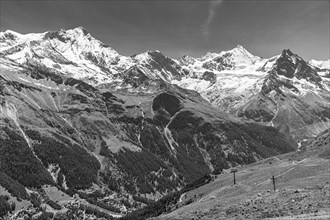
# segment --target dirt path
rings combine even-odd
[[[183,193],[180,197],[178,202],[181,203],[182,202],[182,198],[187,194],[185,193]]]
[[[279,174],[274,177],[277,178],[284,175],[289,172],[296,168],[296,166],[305,161],[306,159],[305,157],[305,159],[296,163],[295,162],[291,163],[295,166],[291,168],[290,168],[284,172]],[[262,185],[271,181],[271,179],[267,179],[267,180],[260,183],[253,187],[257,187],[261,185]],[[286,163],[285,161],[284,163]]]

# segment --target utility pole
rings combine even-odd
[[[275,178],[276,177],[272,176],[273,185],[274,191],[276,190],[275,183]]]
[[[232,168],[234,169],[231,169],[231,173],[233,173],[234,181],[234,186],[236,183],[235,173],[238,171],[236,168]]]

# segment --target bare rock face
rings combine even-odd
[[[303,59],[298,56],[293,54],[290,50],[284,50],[282,54],[274,66],[270,71],[268,76],[264,82],[261,93],[270,99],[274,103],[276,103],[277,109],[276,114],[272,120],[275,126],[284,132],[289,132],[298,140],[306,139],[317,134],[321,131],[327,128],[330,115],[328,113],[330,109],[327,106],[329,90],[328,90],[326,85],[313,67],[309,66]],[[293,80],[288,80],[287,78],[294,78]],[[283,74],[286,78],[281,77]]]
[[[205,71],[201,78],[201,79],[212,82],[213,83],[217,82],[216,81],[216,76],[213,72]]]
[[[309,65],[300,57],[294,54],[288,49],[289,50],[283,50],[282,54],[277,60],[275,65],[276,66],[272,69],[277,72],[278,75],[282,75],[288,78],[292,78],[295,77],[300,80],[301,79],[305,79],[312,82],[317,83],[321,81],[322,81],[321,77],[318,75],[316,70]]]

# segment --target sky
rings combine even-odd
[[[11,30],[21,33],[36,33],[50,30],[69,29],[79,26],[84,27],[91,35],[112,47],[121,54],[128,56],[150,50],[159,50],[166,55],[173,58],[177,58],[187,54],[198,57],[208,52],[218,52],[234,48],[238,44],[244,46],[250,52],[261,57],[268,58],[281,53],[282,49],[289,49],[306,60],[314,59],[321,60],[329,59],[329,27],[330,23],[329,12],[329,0],[175,0],[73,0],[69,1],[63,0],[38,0],[32,1],[0,0],[0,31]]]

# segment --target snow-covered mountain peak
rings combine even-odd
[[[229,51],[234,51],[244,53],[249,53],[247,49],[246,48],[239,44],[237,44],[236,47],[235,47],[231,50]]]
[[[289,62],[296,67],[296,65],[300,62],[304,62],[305,64],[305,61],[300,57],[296,54],[295,54],[289,49],[284,49],[282,52],[281,56],[279,57],[279,61],[284,61]]]
[[[0,32],[0,38],[3,39],[9,39],[13,40],[16,39],[16,38],[21,36],[22,34],[19,33],[11,30],[7,30],[3,32]]]
[[[1,33],[0,44],[1,42],[1,56],[7,64],[10,61],[18,64],[19,68],[32,65],[36,68],[48,68],[52,71],[58,71],[62,74],[79,79],[82,79],[89,83],[94,84],[110,83],[114,80],[119,80],[126,70],[133,66],[138,66],[140,71],[152,78],[162,79],[168,81],[175,78],[179,78],[183,73],[178,63],[174,60],[162,54],[159,50],[149,51],[129,57],[121,55],[116,51],[95,38],[82,27],[78,27],[71,29],[63,29],[56,31],[49,31],[44,33],[23,35],[13,32],[8,31],[5,33]]]
[[[212,52],[208,52],[206,53],[202,56],[198,58],[197,59],[197,60],[202,61],[204,61],[212,59],[220,55],[217,53]]]
[[[100,41],[93,37],[82,27],[78,27],[71,29],[62,29],[58,31],[49,31],[42,33],[37,33],[21,34],[14,31],[9,30],[0,33],[0,40],[1,52],[8,49],[13,46],[20,44],[26,43],[25,45],[21,45],[20,48],[24,47],[33,47],[31,48],[26,48],[26,50],[45,49],[47,45],[52,48],[56,48],[57,51],[63,53],[72,53],[69,58],[81,59],[81,54],[85,54],[91,52],[97,54],[101,54],[106,57],[111,58],[117,57],[119,54],[114,50]],[[17,52],[15,48],[12,52]],[[33,41],[32,46],[29,44]]]
[[[303,59],[297,55],[293,53],[290,49],[284,49],[282,52],[281,57],[280,55],[280,59],[287,59],[293,63],[295,66],[297,62],[298,61],[303,61]]]
[[[79,38],[91,40],[95,40],[86,30],[81,27],[76,27],[78,28],[70,29],[66,30],[62,29],[59,31],[61,34],[61,35],[66,37],[70,39],[71,40],[78,40]]]
[[[44,39],[47,40],[57,39],[59,44],[69,44],[71,45],[81,52],[93,50],[94,51],[100,51],[100,50],[109,54],[109,52],[114,56],[118,56],[118,53],[114,50],[100,41],[95,38],[82,27],[77,27],[75,28],[66,30],[62,29],[58,31],[50,31],[45,35]]]
[[[284,49],[282,52],[283,57],[285,55],[290,56],[294,55],[290,49]]]
[[[153,51],[149,50],[142,53],[138,54],[136,54],[131,56],[134,60],[142,62],[145,62],[149,60],[150,58],[151,60],[151,55]]]
[[[241,44],[237,44],[235,48],[239,49],[240,50],[246,50]]]
[[[86,35],[90,33],[88,32],[87,31],[84,27],[80,26],[79,26],[73,29],[72,30],[81,34],[82,34]]]
[[[311,64],[317,66],[323,63],[324,62],[328,62],[326,61],[321,61],[313,59],[312,59],[308,62]]]
[[[322,70],[330,70],[330,60],[326,60],[322,61],[311,59],[308,63],[313,66],[318,68]]]
[[[139,62],[147,62],[151,60],[154,60],[160,58],[169,58],[167,57],[158,50],[148,50],[148,51],[138,54],[136,54],[132,56],[131,57],[135,60]]]
[[[322,80],[322,78],[318,75],[317,70],[310,65],[299,56],[288,49],[284,49],[286,50],[283,50],[281,55],[276,61],[276,62],[273,67],[270,71],[273,73],[276,73],[289,79],[293,79],[294,78],[300,80],[305,80],[315,84],[319,84]]]
[[[254,55],[248,51],[241,45],[237,45],[236,47],[232,49],[227,51],[223,51],[219,53],[208,52],[204,55],[198,58],[194,58],[189,56],[185,56],[179,59],[179,62],[194,75],[202,75],[205,71],[220,72],[226,70],[242,70],[244,69],[250,71],[255,71],[263,66],[266,61],[259,57]]]
[[[185,55],[181,57],[183,58],[181,59],[186,59],[184,60],[191,59],[196,59],[190,55]]]
[[[3,32],[0,32],[0,38],[11,38],[12,40],[15,39],[27,39],[40,38],[40,36],[42,36],[47,32],[41,33],[34,33],[22,34],[15,31],[9,30],[7,30]]]
[[[122,75],[131,67],[135,66],[147,76],[150,78],[161,79],[168,82],[175,80],[181,80],[182,77],[188,77],[204,79],[206,75],[212,76],[210,82],[215,81],[217,74],[230,72],[239,76],[246,74],[262,75],[272,69],[276,62],[279,67],[287,68],[292,67],[298,72],[296,73],[291,73],[290,77],[297,75],[300,70],[305,68],[306,63],[298,56],[294,54],[289,50],[283,50],[281,55],[268,59],[263,59],[251,53],[240,44],[230,50],[218,53],[208,52],[204,55],[198,58],[187,55],[177,60],[172,59],[164,55],[158,50],[149,50],[145,52],[131,56],[122,56],[116,51],[95,38],[82,27],[77,27],[72,29],[63,29],[41,33],[21,34],[10,30],[0,33],[1,58],[5,63],[12,62],[19,64],[17,68],[21,67],[26,65],[47,68],[53,71],[58,71],[62,74],[79,79],[82,79],[89,83],[94,84],[110,83],[114,80],[120,80]],[[318,77],[313,73],[313,79]],[[298,63],[303,64],[299,67]],[[316,64],[320,63],[312,61]],[[280,68],[278,72],[281,73]]]
[[[47,32],[43,33],[35,33],[21,34],[17,32],[11,30],[7,30],[3,32],[0,32],[0,46],[1,46],[0,50],[2,51],[6,49],[7,49],[8,46],[10,46],[22,43],[26,43],[32,41],[38,41],[42,40],[42,39]]]
[[[243,58],[242,57],[253,60],[261,60],[261,58],[257,56],[256,56],[251,53],[246,49],[242,46],[238,44],[236,47],[231,50],[222,52],[221,55],[225,55],[232,54],[230,55],[239,57]]]
[[[237,45],[236,47],[228,51],[224,51],[219,54],[219,56],[215,57],[213,60],[223,66],[223,69],[243,69],[249,67],[250,67],[263,60],[259,57],[254,55],[248,51],[242,46],[241,45]]]
[[[93,84],[98,84],[104,82],[108,82],[113,79],[113,76],[121,72],[133,64],[133,60],[129,57],[120,56],[116,51],[95,38],[82,27],[77,27],[72,29],[63,29],[56,31],[50,31],[38,34],[21,34],[11,31],[7,31],[0,34],[0,42],[2,58],[11,60],[21,65],[33,65],[44,66],[44,68],[49,68],[53,71],[59,71],[63,74],[72,76],[79,79],[84,79]]]
[[[52,39],[56,38],[62,41],[66,41],[71,40],[71,41],[76,40],[80,39],[78,38],[83,38],[91,40],[95,40],[86,30],[86,29],[80,26],[75,28],[69,29],[61,29],[57,31],[48,31],[45,36],[45,39]]]
[[[177,60],[179,61],[178,62],[185,65],[192,64],[197,60],[193,57],[189,55],[185,55]]]
[[[11,45],[15,44],[19,38],[21,38],[22,35],[16,32],[9,30],[7,30],[3,32],[0,32],[0,46],[1,46],[0,50],[2,50]]]

